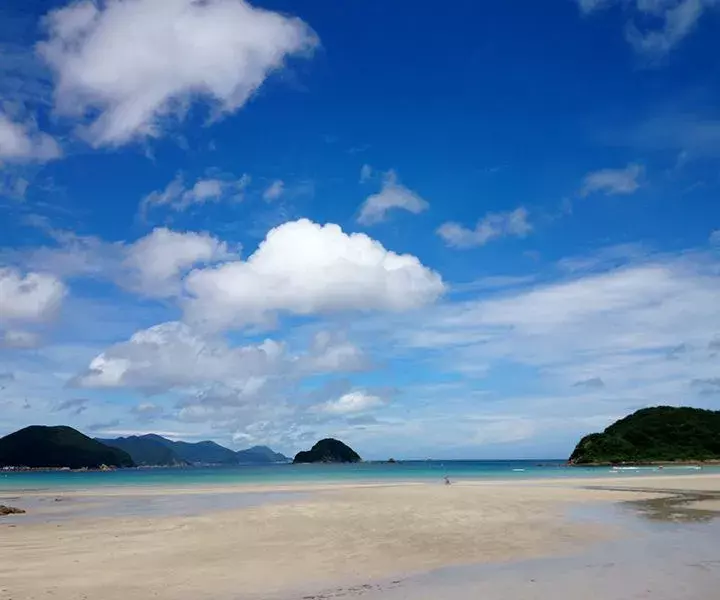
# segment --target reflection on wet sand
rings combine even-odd
[[[609,491],[632,491],[640,493],[663,494],[659,497],[648,498],[627,501],[619,503],[620,507],[627,509],[641,517],[652,521],[678,523],[697,523],[708,522],[720,517],[720,492],[712,491],[679,490],[673,489],[667,490],[643,488],[623,488],[594,486],[590,489],[605,489]]]

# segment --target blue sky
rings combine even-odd
[[[720,177],[720,87],[715,56],[720,23],[720,4],[714,0],[575,0],[421,3],[369,0],[335,3],[313,0],[246,3],[239,0],[122,0],[63,2],[7,2],[0,15],[0,435],[31,423],[68,423],[96,436],[154,432],[191,440],[211,438],[236,448],[263,443],[290,454],[327,435],[341,437],[366,457],[564,457],[580,435],[601,428],[633,409],[663,403],[720,408]]]

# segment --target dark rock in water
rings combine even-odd
[[[299,452],[295,457],[293,461],[294,464],[305,463],[353,463],[360,462],[362,459],[355,451],[341,441],[335,439],[327,438],[320,441],[313,446],[311,450]]]
[[[4,505],[0,505],[0,516],[3,516],[17,514],[25,514],[26,512],[25,510],[18,508]]]
[[[393,458],[389,458],[391,459],[388,459],[387,463],[391,464],[395,464],[398,462]]]

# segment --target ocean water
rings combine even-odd
[[[153,487],[186,487],[224,485],[249,485],[339,482],[370,482],[441,481],[446,475],[452,481],[467,479],[504,479],[571,478],[592,477],[627,478],[639,475],[674,475],[698,473],[697,467],[672,466],[661,469],[654,467],[639,467],[615,469],[608,467],[567,467],[562,460],[464,461],[405,461],[394,464],[375,462],[341,465],[328,464],[304,465],[279,464],[255,466],[121,469],[109,472],[72,472],[66,471],[0,472],[0,490],[89,489],[100,487],[144,486]],[[720,467],[702,467],[702,472],[720,473]]]

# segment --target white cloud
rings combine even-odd
[[[14,162],[33,161],[43,162],[60,157],[62,153],[58,143],[48,134],[38,131],[35,125],[30,121],[23,123],[14,121],[7,115],[0,110],[0,161],[10,161]]]
[[[364,183],[370,180],[373,176],[373,169],[371,165],[367,164],[363,164],[361,168],[360,175],[360,183]]]
[[[167,206],[176,211],[183,211],[194,205],[200,205],[212,202],[218,202],[223,199],[241,200],[244,192],[251,180],[249,175],[245,174],[238,179],[221,179],[213,177],[198,180],[190,187],[186,187],[180,173],[162,190],[155,190],[143,198],[140,205],[140,213],[144,218],[153,207]]]
[[[278,313],[305,315],[343,311],[407,310],[432,302],[442,294],[445,288],[440,275],[423,266],[415,256],[399,255],[387,250],[378,242],[363,234],[346,234],[335,224],[320,225],[303,219],[283,224],[270,231],[258,248],[246,261],[229,262],[215,268],[194,270],[185,278],[185,290],[189,297],[185,304],[186,318],[191,322],[219,328],[271,323]]]
[[[125,288],[148,297],[167,297],[180,293],[180,280],[192,266],[210,264],[236,257],[225,243],[206,233],[173,231],[165,228],[155,228],[151,233],[130,244],[123,242],[106,242],[94,236],[81,236],[68,231],[49,230],[49,234],[59,243],[57,247],[40,247],[20,256],[19,262],[31,269],[43,269],[58,277],[67,278],[84,277],[109,280]]]
[[[309,350],[303,353],[291,353],[285,344],[268,339],[256,345],[232,346],[221,336],[201,333],[182,323],[166,322],[137,332],[127,341],[113,345],[94,358],[86,371],[74,379],[74,385],[87,388],[130,388],[152,393],[180,390],[196,394],[227,395],[234,402],[266,392],[272,381],[291,381],[317,373],[332,373],[354,371],[364,368],[366,361],[361,350],[344,340],[339,340],[327,333],[318,334]]]
[[[326,331],[321,331],[314,336],[309,353],[298,360],[301,371],[309,373],[318,372],[337,372],[362,371],[369,367],[368,360],[365,354],[360,348],[348,341]]]
[[[387,217],[388,212],[394,210],[404,210],[414,214],[419,214],[429,208],[429,203],[422,198],[416,193],[399,183],[396,173],[391,170],[385,174],[380,192],[369,196],[362,205],[357,219],[359,223],[369,225],[384,221]],[[363,171],[361,171],[361,181],[363,176]]]
[[[438,228],[437,233],[449,246],[457,248],[469,248],[477,246],[482,246],[495,239],[511,236],[518,237],[524,237],[532,230],[532,226],[528,220],[528,212],[523,206],[512,211],[503,213],[489,213],[483,219],[479,221],[474,229],[467,228],[457,223],[451,222],[445,223]]]
[[[0,268],[0,324],[18,322],[37,323],[49,320],[57,313],[67,292],[65,285],[53,275],[42,273],[27,273],[23,275],[19,270],[8,268]]]
[[[720,230],[716,230],[711,233],[709,240],[711,244],[720,246]]]
[[[336,400],[327,402],[319,407],[319,410],[334,415],[344,415],[363,412],[382,406],[384,403],[380,397],[359,390],[346,393]]]
[[[263,377],[275,369],[274,363],[282,357],[285,351],[283,346],[269,340],[257,346],[230,348],[222,338],[203,336],[182,323],[168,322],[137,332],[127,341],[112,346],[92,360],[87,371],[76,379],[76,384],[82,387],[110,388],[125,387],[151,391],[166,391],[173,388],[198,387],[210,383],[221,382],[241,386],[249,377]]]
[[[166,297],[180,293],[180,280],[182,275],[193,266],[218,262],[232,257],[226,244],[206,233],[184,232],[176,232],[163,228],[156,228],[148,235],[125,248],[122,266],[124,273],[120,277],[120,281],[127,287],[151,297]]]
[[[281,180],[275,180],[267,187],[263,193],[263,199],[268,202],[270,202],[279,199],[283,195],[284,189],[284,182]]]
[[[99,5],[89,0],[80,0],[48,14],[45,21],[49,39],[37,45],[38,51],[54,71],[56,79],[55,95],[57,112],[68,116],[81,118],[90,115],[92,120],[82,134],[95,146],[124,144],[137,138],[161,135],[163,118],[170,116],[182,119],[190,103],[199,98],[209,100],[219,116],[241,108],[272,72],[282,68],[289,56],[309,54],[320,42],[312,31],[302,20],[254,7],[241,0],[162,0],[109,0]]]
[[[635,164],[630,164],[623,169],[603,169],[590,173],[585,177],[579,194],[584,197],[594,193],[602,193],[606,195],[626,195],[633,194],[640,186],[640,180],[644,173],[644,169],[641,165]]]

